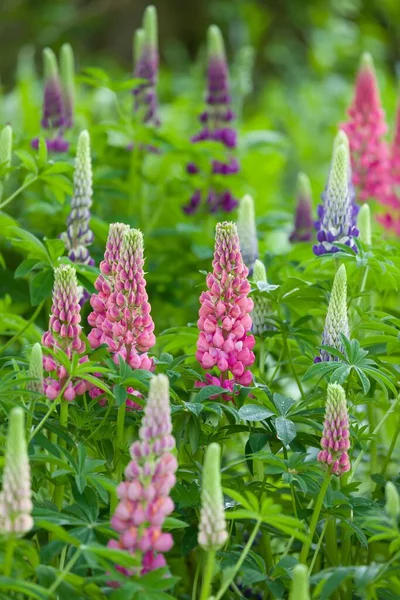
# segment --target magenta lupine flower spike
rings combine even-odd
[[[44,86],[43,113],[41,125],[45,130],[49,130],[54,134],[53,138],[46,139],[46,143],[48,150],[56,152],[64,152],[68,150],[69,144],[63,137],[63,130],[65,127],[65,111],[63,99],[62,87],[59,74],[57,59],[53,51],[49,48],[45,48],[43,52],[44,74]],[[32,142],[32,147],[37,149],[39,144],[39,138],[35,138]]]
[[[5,454],[5,466],[3,476],[3,485],[0,494],[0,534],[19,537],[30,531],[33,526],[31,494],[31,480],[29,460],[26,441],[24,411],[19,406],[11,410],[9,421]]]
[[[81,318],[77,281],[75,269],[69,265],[62,265],[54,270],[53,300],[49,325],[49,330],[43,334],[42,344],[56,353],[58,349],[63,350],[70,360],[74,354],[82,355],[85,350],[85,344],[81,337],[82,328],[80,324]],[[50,400],[54,400],[62,390],[68,378],[68,374],[64,366],[58,363],[53,356],[48,355],[43,358],[43,367],[49,374],[44,383],[44,390],[46,395]],[[84,381],[79,380],[69,382],[63,394],[64,401],[73,401],[76,396],[83,394],[86,390],[86,385]],[[80,358],[80,362],[86,362],[87,356]]]
[[[349,139],[353,174],[353,182],[357,191],[357,196],[360,201],[365,201],[373,197],[381,203],[386,203],[390,190],[390,182],[388,149],[384,137],[387,130],[384,113],[381,104],[378,86],[372,59],[367,52],[362,58],[361,65],[357,77],[353,101],[348,111],[349,120],[340,126],[346,132]]]
[[[348,452],[350,445],[349,423],[345,392],[339,384],[334,383],[328,385],[325,417],[323,434],[321,440],[321,445],[322,449],[318,455],[318,460],[323,463],[327,464],[332,469],[332,473],[340,476],[344,473],[350,470],[351,466]]]
[[[221,32],[217,26],[211,25],[208,31],[208,60],[207,73],[208,87],[206,96],[207,110],[200,115],[200,121],[203,125],[203,129],[199,133],[192,137],[192,142],[197,143],[209,140],[219,142],[224,148],[226,152],[226,161],[213,160],[211,166],[212,174],[225,176],[237,173],[239,169],[239,164],[233,153],[237,143],[237,131],[231,126],[235,119],[235,115],[231,108],[231,101],[228,69],[223,40]],[[213,186],[208,192],[206,201],[208,211],[213,212],[221,211],[230,212],[238,205],[238,201],[229,190]],[[200,207],[203,193],[196,189],[188,204],[184,208],[185,214],[192,214]],[[199,174],[198,166],[193,163],[189,163],[186,168],[189,174]]]
[[[250,314],[253,308],[253,301],[248,297],[250,285],[247,279],[248,271],[242,259],[236,225],[233,223],[226,222],[217,224],[213,265],[213,273],[209,273],[206,280],[208,290],[200,295],[201,306],[198,319],[199,334],[196,357],[203,368],[208,371],[216,370],[217,374],[207,373],[206,378],[207,384],[215,384],[224,387],[232,393],[234,384],[249,385],[252,381],[252,375],[249,369],[255,358],[252,350],[255,343],[253,335],[249,335],[252,325]],[[232,399],[230,395],[225,399]]]
[[[313,226],[312,209],[312,199],[310,181],[306,174],[302,173],[298,174],[296,197],[297,202],[296,206],[294,224],[294,229],[289,238],[291,242],[309,241],[312,237]]]
[[[169,397],[169,381],[165,375],[161,374],[151,380],[148,400],[145,407],[138,440],[130,447],[131,461],[127,466],[125,472],[126,480],[118,486],[117,493],[120,501],[111,520],[111,525],[119,534],[119,539],[108,542],[110,547],[126,550],[141,559],[140,566],[134,573],[119,566],[119,570],[129,576],[143,574],[167,565],[163,554],[173,547],[173,539],[170,533],[163,533],[162,528],[165,519],[174,509],[174,504],[169,494],[176,481],[175,474],[178,464],[172,452],[175,446],[175,441],[172,432]]]
[[[390,149],[390,165],[391,191],[387,199],[386,203],[389,208],[389,212],[377,216],[377,220],[387,229],[392,231],[398,236],[400,236],[400,103],[397,108],[396,119],[395,134]]]
[[[134,109],[135,113],[140,113],[143,123],[158,126],[160,123],[158,116],[157,83],[159,62],[158,49],[157,14],[155,6],[148,6],[145,11],[143,21],[143,28],[135,32],[134,45],[134,54],[135,66],[134,73],[135,77],[146,80],[133,90],[134,98]]]

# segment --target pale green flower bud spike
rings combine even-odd
[[[133,57],[135,66],[141,58],[145,41],[145,33],[143,29],[139,28],[134,32],[133,43]]]
[[[392,520],[396,522],[399,518],[400,514],[400,499],[399,494],[395,485],[391,481],[387,481],[385,489],[386,497],[385,511]]]
[[[222,494],[220,465],[221,459],[221,449],[218,444],[213,443],[208,446],[205,456],[204,462],[201,495],[201,509],[198,541],[200,546],[205,550],[211,550],[215,551],[221,548],[225,543],[228,537],[224,512],[223,492]]]
[[[253,272],[253,278],[254,282],[262,281],[263,282],[267,283],[267,278],[266,269],[264,263],[258,259],[255,262]]]
[[[10,125],[6,125],[0,132],[0,167],[1,171],[5,173],[4,179],[8,178],[8,172],[11,166],[12,150],[12,129]]]
[[[292,581],[290,594],[289,596],[289,600],[310,600],[309,589],[309,582],[308,569],[305,565],[301,564],[297,564],[294,568],[292,572]]]
[[[32,380],[28,382],[27,386],[29,390],[43,394],[43,359],[42,348],[40,343],[35,343],[32,348],[30,358],[28,375]]]
[[[349,155],[350,151],[349,140],[347,135],[346,134],[343,130],[339,130],[336,136],[335,137],[333,147],[333,153],[342,145],[344,145]]]
[[[43,51],[44,77],[46,81],[54,78],[58,78],[59,72],[56,56],[54,52],[51,48],[46,47]]]
[[[343,353],[343,345],[341,339],[341,334],[348,338],[350,336],[347,309],[347,276],[345,266],[341,265],[336,273],[333,285],[322,338],[322,345],[332,346]],[[332,359],[327,351],[321,350],[321,359],[324,361]]]
[[[371,211],[369,205],[365,202],[361,207],[358,214],[357,219],[357,227],[359,231],[359,239],[367,246],[371,246],[372,242],[371,225]]]
[[[86,129],[80,133],[77,144],[76,161],[74,175],[74,195],[87,199],[87,208],[89,208],[91,204],[90,200],[93,194],[92,183],[92,164],[91,159],[90,136],[88,131]]]
[[[311,186],[309,178],[305,173],[301,172],[298,174],[297,183],[296,196],[301,198],[310,199],[312,195]]]
[[[158,28],[157,11],[154,6],[150,5],[146,9],[144,13],[143,22],[143,31],[144,29],[146,43],[153,49],[158,49]]]
[[[240,247],[243,260],[251,273],[253,269],[255,261],[258,255],[258,245],[255,215],[255,211],[253,198],[249,195],[245,195],[238,205],[237,229],[239,237]]]
[[[66,107],[67,117],[70,121],[67,126],[72,126],[72,120],[75,101],[75,64],[73,50],[70,44],[66,43],[62,45],[60,52],[60,66],[62,85],[64,100]]]
[[[374,70],[374,64],[373,59],[370,53],[366,52],[362,54],[361,61],[361,68],[370,69]]]
[[[219,27],[215,25],[211,25],[208,29],[207,42],[208,56],[211,57],[225,58],[225,49],[223,37]]]
[[[329,176],[328,191],[332,203],[336,203],[343,204],[343,199],[347,199],[348,195],[348,175],[349,155],[348,148],[343,144],[334,150],[332,168]]]

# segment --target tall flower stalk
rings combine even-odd
[[[118,567],[121,572],[129,576],[143,574],[166,565],[164,554],[173,547],[173,539],[171,534],[162,532],[164,520],[174,509],[174,504],[169,494],[176,481],[175,474],[177,467],[177,461],[173,453],[175,442],[172,432],[170,410],[168,377],[160,373],[151,380],[149,394],[139,432],[139,440],[133,443],[130,449],[131,460],[125,471],[126,480],[117,487],[119,503],[111,520],[112,527],[119,535],[119,539],[110,541],[109,546],[113,548],[124,549],[139,559],[140,566],[132,570]]]
[[[345,266],[341,265],[336,273],[332,289],[322,337],[322,345],[333,347],[341,352],[345,351],[343,345],[341,338],[341,333],[349,339],[349,328],[347,308],[347,278]],[[327,351],[322,349],[319,356],[314,360],[317,362],[333,360],[338,360]]]
[[[385,204],[390,194],[389,154],[387,144],[384,137],[387,130],[384,112],[381,105],[380,95],[372,58],[369,54],[364,53],[357,77],[353,101],[348,111],[349,119],[340,126],[347,134],[350,142],[351,158],[353,173],[353,182],[356,188],[358,199],[362,202],[375,198],[378,202]]]
[[[245,195],[239,204],[237,222],[237,227],[239,238],[242,257],[248,269],[250,275],[252,274],[255,262],[258,257],[258,244],[254,202],[253,198],[249,195]]]
[[[313,227],[312,208],[312,198],[310,181],[306,174],[302,173],[299,173],[297,181],[296,196],[296,205],[294,223],[294,228],[289,238],[291,242],[311,241],[312,236]]]
[[[50,137],[46,139],[46,143],[48,150],[56,152],[66,152],[69,147],[69,142],[64,139],[63,134],[66,124],[65,111],[62,87],[57,60],[53,50],[49,48],[45,48],[43,52],[44,80],[43,114],[42,115],[41,126],[50,133]],[[32,142],[32,147],[37,149],[39,145],[39,138],[35,138]]]
[[[134,59],[135,63],[134,72],[135,77],[145,80],[133,90],[134,100],[134,112],[139,115],[142,122],[149,125],[158,126],[160,123],[158,112],[157,86],[159,61],[158,50],[158,36],[157,13],[155,6],[148,6],[145,11],[143,21],[143,27],[135,32],[134,39]]]
[[[7,179],[8,177],[8,172],[11,166],[12,150],[12,129],[10,125],[6,125],[0,132],[0,178]]]
[[[208,371],[206,378],[206,383],[220,385],[230,392],[224,399],[231,399],[234,384],[249,385],[253,378],[249,369],[255,358],[252,351],[255,341],[253,335],[249,335],[252,325],[250,314],[253,308],[253,301],[248,297],[250,285],[247,279],[248,272],[241,255],[236,225],[233,223],[226,222],[217,224],[213,265],[213,273],[209,273],[206,280],[208,290],[201,294],[198,325],[199,329],[196,357],[203,368]]]
[[[237,133],[233,125],[235,115],[231,107],[231,101],[228,68],[222,34],[217,26],[213,25],[208,29],[208,45],[207,88],[206,97],[207,109],[199,116],[203,127],[199,133],[192,137],[192,143],[199,143],[210,140],[220,143],[226,154],[225,161],[213,160],[211,166],[212,175],[228,176],[239,172],[239,164],[234,154],[237,143]],[[219,185],[212,184],[209,190],[204,192],[200,190],[195,191],[184,209],[187,214],[192,214],[198,210],[204,197],[207,210],[211,212],[223,211],[230,212],[237,206],[238,202],[223,183]],[[199,174],[199,169],[195,163],[188,163],[187,168],[188,174]]]
[[[70,44],[66,43],[62,45],[60,52],[60,65],[62,88],[64,111],[64,124],[65,128],[72,128],[74,121],[75,91],[75,73],[74,56],[72,48]]]

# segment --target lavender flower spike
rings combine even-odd
[[[355,224],[355,217],[350,195],[349,184],[349,156],[348,149],[345,144],[340,144],[334,151],[333,160],[329,175],[328,184],[324,197],[324,204],[318,208],[318,215],[319,219],[316,223],[318,244],[314,245],[313,250],[316,255],[321,255],[327,253],[334,253],[340,250],[334,243],[346,244],[356,252],[357,248],[354,242],[354,237],[358,237],[358,231]]]
[[[159,59],[158,52],[158,36],[157,13],[155,6],[148,6],[145,11],[143,21],[143,28],[138,30],[135,34],[134,41],[134,56],[135,64],[134,73],[135,77],[146,80],[145,82],[136,87],[133,92],[135,98],[134,107],[134,113],[140,113],[143,123],[155,126],[159,126],[158,110],[157,87]]]
[[[347,278],[345,266],[341,265],[336,274],[333,285],[324,327],[322,338],[322,345],[331,346],[342,352],[344,351],[343,345],[341,339],[341,333],[349,339],[349,327],[347,309]],[[325,350],[321,350],[320,357],[315,358],[315,362],[338,360]]]
[[[306,174],[300,172],[298,176],[296,194],[297,202],[295,214],[294,227],[289,239],[291,242],[310,241],[312,236],[313,223],[312,214],[312,199],[310,181]]]
[[[199,544],[205,551],[216,551],[224,545],[228,538],[228,534],[225,521],[223,495],[222,491],[220,466],[221,460],[221,449],[218,443],[211,443],[208,447],[205,456],[203,470],[203,476],[201,494],[201,508],[198,539]]]
[[[249,274],[251,275],[253,271],[255,261],[258,256],[258,244],[254,204],[253,198],[249,195],[245,195],[240,202],[238,210],[237,227],[239,238],[242,257],[249,270]]]
[[[348,454],[350,443],[349,423],[345,392],[339,384],[334,383],[328,385],[325,417],[323,434],[321,440],[321,445],[322,449],[318,455],[318,460],[330,466],[333,474],[340,476],[350,470],[351,466]]]
[[[60,52],[60,65],[62,85],[63,100],[65,113],[64,118],[64,126],[67,128],[73,127],[75,95],[75,77],[74,56],[72,48],[70,44],[66,43],[62,45]]]
[[[90,265],[94,265],[94,261],[91,257],[88,248],[93,241],[93,234],[89,227],[90,217],[90,208],[92,204],[92,170],[90,148],[90,138],[89,134],[85,129],[80,135],[78,140],[74,176],[74,192],[71,201],[71,210],[67,222],[67,231],[62,234],[61,237],[65,243],[69,257],[73,262]]]
[[[31,494],[31,485],[30,468],[25,433],[24,411],[19,407],[12,409],[10,414],[5,454],[5,466],[3,476],[3,487],[0,493],[0,534],[7,535],[21,536],[30,531],[33,526]]]

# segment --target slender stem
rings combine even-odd
[[[317,525],[323,502],[327,490],[331,479],[331,471],[332,470],[328,469],[325,476],[315,503],[314,509],[310,523],[309,534],[306,542],[304,542],[299,559],[300,563],[306,564],[307,559],[314,535],[315,531]]]
[[[289,345],[286,336],[284,336],[284,344],[286,349],[289,362],[293,375],[303,400],[305,399],[305,396],[304,391],[299,378],[295,369],[292,359]]]
[[[118,449],[123,449],[124,435],[125,418],[126,410],[126,402],[123,402],[118,408],[117,416],[116,435],[116,445]]]
[[[259,358],[259,367],[260,375],[264,377],[265,363],[265,340],[263,337],[261,340],[260,338]]]
[[[320,536],[318,540],[317,544],[309,569],[309,574],[311,575],[315,565],[315,563],[320,552],[321,547],[323,539],[325,535],[328,524],[328,520],[325,520],[325,522]]]
[[[198,561],[194,579],[193,587],[192,592],[192,600],[196,600],[197,596],[197,592],[198,582],[200,574],[201,563]]]
[[[262,535],[261,544],[262,552],[267,571],[268,573],[274,566],[274,558],[271,545],[271,538],[269,532],[263,532]]]
[[[15,547],[16,545],[16,539],[12,534],[7,540],[6,545],[6,549],[4,561],[3,573],[5,577],[11,576],[12,570],[13,560]]]
[[[332,516],[327,517],[326,537],[326,541],[325,546],[326,550],[326,554],[332,566],[335,566],[337,563],[337,542],[336,523],[336,519]]]
[[[215,563],[215,559],[216,551],[210,550],[206,552],[204,558],[202,580],[202,584],[200,596],[200,600],[208,600],[211,594],[211,587],[213,576]]]
[[[386,470],[389,464],[394,450],[396,446],[397,441],[400,434],[400,418],[399,418],[389,449],[384,461],[381,471],[381,475],[383,476],[386,472]]]
[[[377,472],[377,440],[373,437],[370,443],[370,459],[369,463],[370,469],[370,476]],[[372,403],[368,403],[367,408],[368,419],[369,425],[369,430],[370,432],[374,431],[375,427],[376,427],[375,408]]]
[[[235,566],[232,570],[229,577],[227,579],[223,584],[218,592],[215,596],[215,600],[220,600],[223,596],[235,578],[243,563],[253,544],[261,524],[261,520],[257,520],[254,528],[252,533],[249,538],[249,539],[240,556],[238,561]]]
[[[20,186],[17,190],[1,203],[0,204],[0,209],[1,209],[7,205],[25,189],[31,185],[33,183],[38,180],[38,176],[34,176],[34,177],[25,182],[22,186]]]
[[[79,547],[68,563],[64,569],[58,576],[48,590],[47,593],[48,596],[51,596],[58,587],[68,573],[70,572],[80,556],[82,551]]]
[[[285,347],[283,343],[282,346],[279,357],[274,370],[271,377],[269,381],[270,384],[272,384],[278,371],[280,367],[281,362],[283,355]]]
[[[65,400],[61,400],[60,407],[60,426],[66,429],[68,425],[68,409],[69,403]],[[54,502],[60,511],[61,510],[63,501],[64,493],[64,484],[60,485],[57,485],[54,494]],[[66,447],[66,442],[61,437],[58,440],[60,447]]]
[[[43,307],[45,300],[43,300],[38,306],[32,315],[22,328],[0,348],[0,353],[2,353],[18,339],[20,335],[22,335],[28,328],[36,319]]]
[[[71,380],[70,376],[66,381],[58,396],[53,400],[51,405],[47,413],[36,427],[32,433],[30,437],[29,442],[34,438],[36,434],[40,431],[48,419],[55,410],[57,406],[59,401],[62,397],[65,390]]]
[[[361,304],[362,300],[362,293],[364,292],[366,285],[368,277],[369,271],[369,266],[366,266],[361,284],[360,289],[360,294],[357,299],[356,301],[356,305],[358,306]]]

